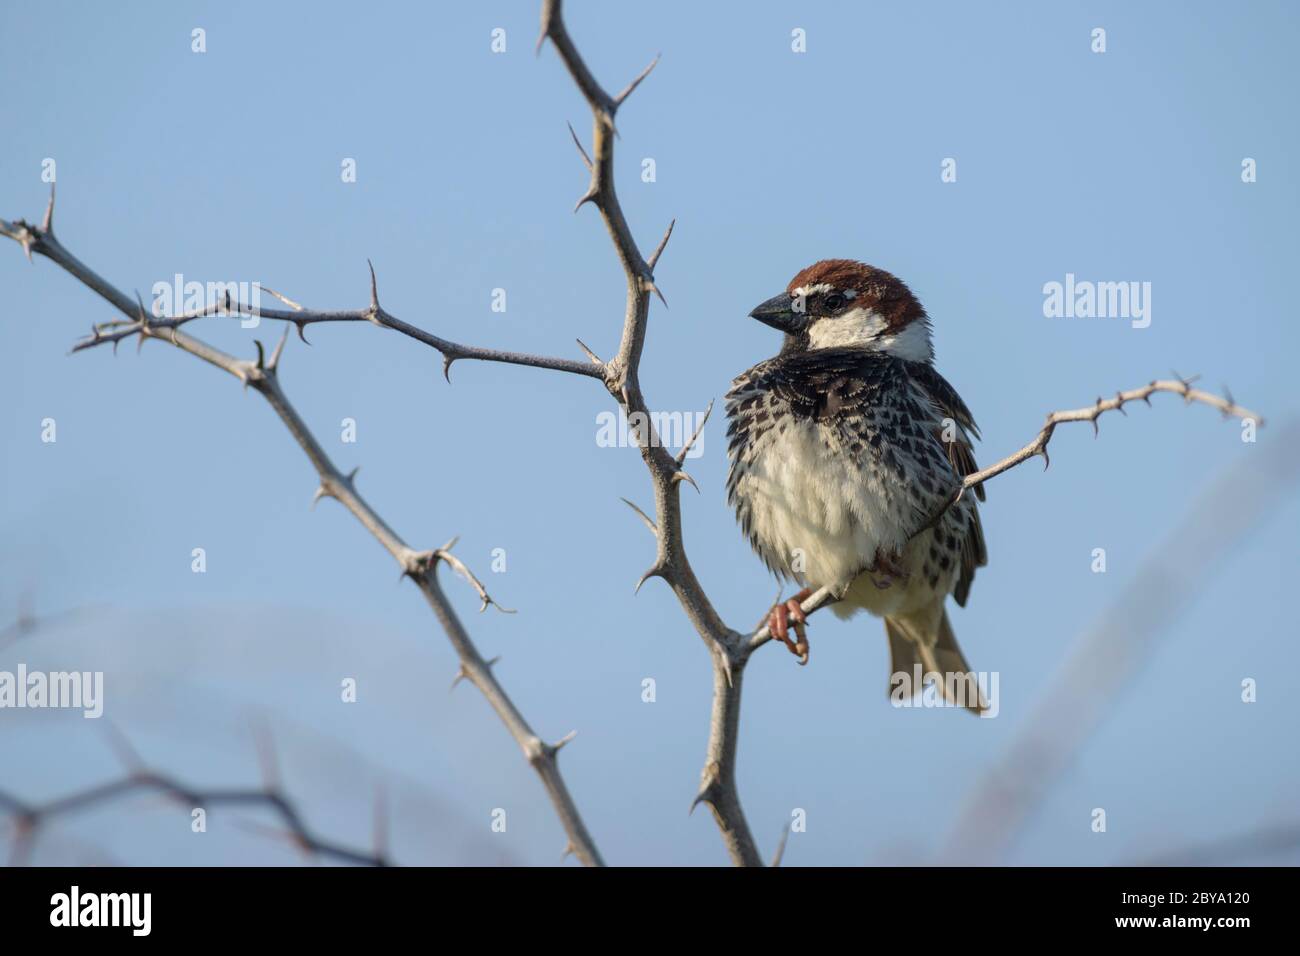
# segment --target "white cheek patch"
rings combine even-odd
[[[872,310],[857,308],[837,317],[819,319],[808,328],[809,346],[814,349],[852,347],[870,348],[905,360],[927,362],[932,360],[933,353],[928,323],[923,319],[911,323],[896,333],[888,334],[885,320]]]
[[[874,347],[898,358],[909,361],[928,362],[933,361],[933,350],[930,332],[927,321],[922,319],[912,322],[896,334],[882,338]]]
[[[872,346],[878,336],[886,330],[886,323],[877,313],[868,309],[856,308],[836,317],[822,318],[812,323],[808,330],[809,342],[812,348],[829,348],[859,346]]]

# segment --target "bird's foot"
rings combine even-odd
[[[801,606],[802,601],[811,595],[811,589],[805,589],[787,601],[774,604],[767,616],[767,622],[770,634],[785,645],[790,652],[799,658],[799,663],[805,666],[809,657],[809,645],[806,632],[807,618]],[[795,638],[791,640],[790,631],[793,627]]]

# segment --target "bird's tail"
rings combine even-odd
[[[890,696],[892,700],[901,679],[903,688],[911,688],[913,694],[921,690],[917,675],[923,680],[933,679],[948,703],[962,706],[976,714],[982,713],[988,706],[976,679],[957,642],[947,617],[945,605],[941,601],[921,612],[884,618],[891,654]]]

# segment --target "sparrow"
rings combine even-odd
[[[864,610],[883,619],[891,655],[891,695],[898,674],[974,677],[951,628],[945,605],[949,593],[964,607],[977,569],[988,561],[976,500],[986,499],[982,485],[958,499],[936,522],[932,519],[960,490],[963,478],[977,470],[971,442],[980,435],[969,409],[953,387],[934,369],[930,317],[908,287],[891,273],[854,260],[830,258],[798,271],[784,292],[755,307],[750,316],[785,334],[780,352],[736,377],[726,399],[729,470],[726,493],[743,531],[766,566],[782,580],[798,582],[805,590],[767,613],[769,630],[806,664],[808,647],[801,602],[818,588],[830,587],[835,615],[846,619]],[[978,693],[965,704],[978,713],[985,703]],[[935,680],[951,700],[952,681]]]

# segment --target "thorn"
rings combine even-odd
[[[592,162],[584,147],[582,145],[571,123],[566,124],[572,136],[573,141],[579,152],[588,171],[592,170]]]
[[[706,803],[713,807],[715,798],[713,794],[713,785],[710,784],[703,787],[697,794],[693,800],[688,811],[688,815],[692,815],[697,806],[702,803]]]
[[[589,188],[587,192],[581,197],[575,205],[573,210],[575,214],[584,205],[590,202],[594,204],[598,194],[594,186]]]
[[[711,414],[712,409],[714,405],[714,401],[712,398],[700,422],[697,426],[694,432],[675,457],[676,464],[680,467],[683,465],[687,455],[695,443],[699,438]]]
[[[577,736],[577,729],[571,731],[553,745],[551,749],[556,753],[562,749]]]
[[[664,578],[664,573],[662,568],[657,562],[641,576],[634,589],[634,595],[637,594],[646,581],[653,577],[657,577]]]
[[[377,280],[375,271],[371,260],[367,259],[371,279],[370,286],[371,295],[369,313],[369,319],[372,323],[383,327],[383,323],[380,318],[382,314],[382,310],[379,304],[377,289]]]
[[[652,519],[641,509],[634,503],[628,499],[624,498],[619,498],[640,517],[652,534],[658,537],[657,527]]]
[[[469,675],[463,664],[459,665],[457,673],[450,686],[449,691],[453,691],[462,681],[468,679]]]
[[[110,745],[125,768],[134,772],[144,771],[144,762],[138,753],[117,725],[110,721],[105,721],[104,726]]]
[[[779,840],[778,846],[772,860],[771,866],[774,868],[779,868],[782,862],[787,843],[791,830],[791,825],[788,821],[783,827],[781,836]]]
[[[654,293],[659,299],[666,309],[668,307],[668,303],[660,290],[653,281],[643,280],[644,285],[647,290]]]
[[[263,291],[268,293],[280,301],[286,304],[296,311],[303,311],[303,306],[280,293],[264,285],[258,287]],[[229,300],[229,293],[227,290],[226,295]]]
[[[1116,395],[1116,410],[1120,412],[1127,417],[1127,413],[1124,409],[1125,400],[1122,391],[1117,390]]]
[[[700,494],[700,490],[694,479],[686,471],[678,471],[673,474],[671,481],[675,484],[681,481],[689,483]]]
[[[314,510],[317,503],[324,497],[332,497],[322,482],[318,487],[314,493],[310,507],[311,510]]]
[[[51,187],[49,200],[43,217],[41,229],[43,233],[53,236],[53,220],[55,205],[55,183],[51,181]]]
[[[1223,387],[1224,397],[1229,407],[1224,409],[1222,413],[1224,418],[1227,419],[1232,417],[1232,408],[1236,407],[1235,401],[1229,387],[1225,384]]]
[[[294,324],[300,339],[309,346],[312,344],[306,339],[304,330],[306,323],[302,322],[295,322]]]
[[[137,354],[139,354],[146,338],[150,335],[148,318],[140,292],[137,288],[135,291],[139,313],[140,335],[137,346]]]
[[[281,336],[272,354],[268,367],[269,372],[277,370],[289,333],[290,325],[286,322]]]
[[[571,855],[575,855],[576,851],[573,843],[570,840],[566,845],[561,855],[561,859],[562,861]]]
[[[654,58],[648,66],[635,78],[631,82],[625,89],[614,98],[614,108],[617,109],[635,90],[640,84],[653,70],[661,58],[661,54],[656,54]]]
[[[661,241],[647,261],[649,268],[653,271],[667,244],[675,226],[675,217],[670,223]]]
[[[1094,438],[1097,438],[1099,435],[1099,427],[1098,418],[1095,414],[1091,421],[1091,423],[1094,429]]]
[[[731,655],[726,652],[725,648],[720,648],[719,651],[721,657],[724,675],[727,681],[728,688],[734,688],[734,672]]]
[[[260,370],[265,370],[265,356],[263,343],[259,340],[254,339],[254,342],[257,352],[256,368]]]
[[[492,667],[502,659],[500,655],[493,657],[486,661],[486,665],[490,668]]]
[[[603,361],[580,339],[576,339],[577,343],[584,352],[595,365],[604,365]]]
[[[359,465],[349,471],[345,478],[345,480],[349,487],[355,490],[354,483],[356,475],[359,473],[360,467]]]
[[[1038,452],[1044,459],[1044,472],[1050,467],[1050,458],[1048,454],[1046,444]]]
[[[444,352],[444,378],[450,385],[450,369],[455,358],[455,357]]]

